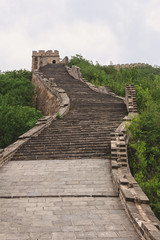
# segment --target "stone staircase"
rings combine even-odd
[[[70,107],[70,111],[62,118],[54,120],[52,117],[46,117],[37,123],[36,129],[32,130],[22,135],[17,142],[5,149],[1,157],[6,155],[9,159],[13,156],[11,160],[7,162],[4,157],[3,165],[0,169],[0,240],[86,240],[90,239],[94,240],[98,239],[119,240],[138,240],[142,239],[151,240],[159,240],[159,224],[151,210],[145,197],[140,188],[128,171],[127,162],[127,144],[124,140],[125,129],[124,115],[127,122],[131,118],[127,114],[126,107],[122,99],[110,94],[110,89],[106,89],[109,94],[101,93],[88,83],[82,80],[77,80],[69,75],[65,67],[61,64],[52,64],[45,66],[39,70],[43,75],[45,80],[52,83],[49,87],[56,86],[60,93],[65,91],[70,99],[70,104],[66,105]],[[127,90],[126,103],[128,112],[134,104],[136,110],[133,87],[128,86]],[[7,150],[13,154],[8,156]],[[62,108],[66,107],[63,101]]]
[[[117,192],[112,181],[110,159],[106,156],[110,154],[110,133],[114,131],[122,121],[123,117],[127,114],[125,105],[122,100],[116,97],[101,93],[96,92],[90,89],[87,84],[75,79],[70,76],[63,65],[58,64],[45,66],[39,70],[48,78],[53,78],[57,87],[64,89],[70,98],[70,112],[61,119],[54,120],[39,134],[32,137],[24,143],[13,156],[11,160],[5,164],[0,170],[0,240],[85,240],[89,239],[128,240],[137,240],[141,239],[135,230],[126,213],[121,203]]]
[[[39,70],[48,78],[54,78],[55,84],[59,87],[63,88],[69,96],[71,103],[70,111],[64,118],[52,122],[50,126],[39,134],[37,137],[33,137],[17,151],[11,160],[40,160],[47,159],[45,160],[56,159],[91,158],[106,158],[110,153],[110,133],[116,129],[126,114],[126,108],[122,100],[106,94],[101,94],[93,91],[84,83],[71,77],[62,64],[53,64],[44,66]]]

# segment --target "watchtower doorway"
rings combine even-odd
[[[55,64],[56,62],[56,60],[53,60],[52,63]]]

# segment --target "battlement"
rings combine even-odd
[[[120,70],[121,68],[125,69],[123,68],[143,68],[151,66],[151,65],[144,63],[133,63],[129,64],[122,64],[112,65],[108,65],[113,67],[117,70]]]
[[[59,52],[58,50],[53,50],[55,51],[50,50],[44,51],[46,50],[41,50],[37,51],[33,51],[32,54],[32,73],[34,70],[38,70],[39,68],[48,64],[56,63],[60,63],[60,59]]]
[[[46,50],[40,50],[38,51],[33,51],[32,53],[32,57],[41,57],[39,56],[44,57],[52,57],[50,56],[55,57],[59,57],[59,51],[57,50],[51,51],[53,50],[44,51]]]

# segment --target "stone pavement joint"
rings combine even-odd
[[[46,239],[44,240],[53,239],[102,239],[106,238],[110,239],[115,238],[119,240],[128,238],[138,240],[139,238],[132,225],[127,218],[124,210],[118,198],[91,198],[86,197],[76,198],[45,198],[44,198],[0,199],[1,210],[0,211],[0,218],[1,222],[0,227],[0,239],[35,239]]]
[[[78,160],[63,160],[21,161],[10,161],[0,169],[0,190],[1,194],[0,201],[0,240],[40,240],[87,239],[115,239],[119,240],[124,239],[136,240],[140,239],[129,220],[114,189],[110,174],[110,161],[107,159],[84,159]],[[58,195],[60,189],[64,192],[69,195]],[[81,194],[90,191],[91,195],[87,197],[87,194],[80,195],[79,190]],[[50,192],[51,196],[42,196]],[[114,196],[110,196],[111,189]],[[103,194],[107,195],[104,198]],[[41,194],[40,198],[38,194]]]
[[[117,197],[116,195],[110,196],[112,195],[48,195],[44,197],[46,198],[50,198],[50,197],[54,198],[65,197],[69,197],[76,198],[74,197],[78,198],[83,197],[89,197],[87,198],[94,197],[92,198],[98,197],[96,198],[107,197],[105,198],[110,197]],[[45,196],[40,196],[36,195],[38,196],[5,196],[7,197],[3,196],[0,196],[0,198],[5,199],[14,199],[18,198],[16,199],[21,198],[35,198],[40,197],[38,198],[42,198]]]
[[[110,161],[106,159],[79,159],[77,160],[59,160],[50,161],[52,160],[30,161],[11,161],[0,169],[0,197],[21,197],[56,196],[112,196],[118,196],[116,191],[114,189],[110,173]]]

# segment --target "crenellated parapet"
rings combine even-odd
[[[125,101],[128,112],[129,113],[138,113],[138,109],[136,99],[136,90],[134,85],[132,84],[128,84],[126,87]]]
[[[37,51],[33,51],[32,54],[32,73],[34,70],[38,70],[39,68],[44,66],[48,64],[56,63],[60,63],[60,59],[59,52],[58,50],[51,51],[53,50],[43,51],[45,50],[41,50]]]
[[[119,196],[121,200],[130,219],[135,227],[137,231],[141,235],[142,239],[151,240],[158,240],[160,235],[160,228],[158,219],[155,216],[149,205],[149,200],[138,184],[133,177],[130,171],[129,165],[128,154],[128,146],[130,138],[129,134],[127,134],[127,128],[131,123],[131,121],[138,113],[136,101],[136,92],[135,88],[132,84],[126,85],[126,92],[125,101],[128,112],[128,116],[123,119],[123,121],[115,131],[115,132],[111,133],[111,172],[113,181],[119,193]]]
[[[113,67],[117,70],[128,68],[145,68],[151,66],[151,65],[144,63],[132,63],[130,64],[121,64],[113,65],[109,65],[107,66],[112,66]]]

